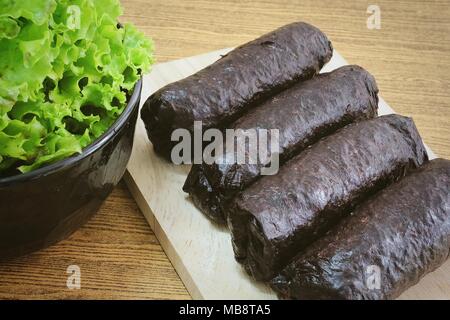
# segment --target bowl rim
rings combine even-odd
[[[29,172],[16,175],[4,178],[0,178],[0,187],[6,187],[12,184],[33,180],[43,176],[46,176],[54,173],[64,168],[69,167],[93,154],[118,134],[119,130],[127,121],[133,112],[135,108],[139,106],[142,88],[143,78],[141,77],[137,82],[134,88],[133,93],[130,98],[125,109],[109,129],[93,142],[83,149],[81,153],[69,157],[50,164]]]

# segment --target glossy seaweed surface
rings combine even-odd
[[[263,177],[241,193],[236,199],[228,218],[236,257],[245,267],[250,274],[258,280],[269,280],[278,272],[296,255],[322,236],[352,211],[354,207],[371,195],[403,177],[407,173],[425,163],[428,159],[425,148],[412,119],[398,115],[386,115],[378,118],[350,124],[336,133],[323,139],[285,164],[277,175]]]
[[[283,298],[306,299],[349,299],[353,300],[370,299],[394,299],[411,286],[416,284],[426,274],[436,269],[448,259],[450,252],[450,195],[448,191],[450,187],[450,160],[435,159],[408,176],[383,190],[358,207],[351,216],[341,222],[338,226],[296,258],[272,281],[272,286]],[[375,266],[379,271],[379,282],[373,280]]]
[[[131,154],[142,86],[143,82],[139,81],[125,111],[108,131],[80,154],[53,164],[28,173],[6,178],[0,180],[0,260],[21,255],[46,247],[67,237],[87,221],[96,211],[120,180],[124,173]]]
[[[308,81],[299,82],[279,94],[275,95],[250,112],[245,115],[232,124],[231,129],[278,129],[280,134],[279,145],[280,163],[284,163],[320,139],[351,123],[373,118],[377,116],[378,96],[378,89],[375,79],[363,68],[356,66],[344,66],[332,72],[319,75]],[[227,204],[231,203],[232,198],[262,176],[262,169],[269,165],[269,156],[266,162],[239,164],[232,162],[225,164],[210,163],[194,164],[182,189],[189,194],[194,204],[206,215],[213,220],[223,224],[226,220]],[[223,157],[227,159],[238,159],[238,153],[236,149]],[[247,144],[245,151],[258,149],[258,140],[255,145]]]
[[[217,128],[222,129],[228,124],[235,120],[270,96],[285,89],[298,81],[308,80],[319,73],[324,64],[330,60],[332,55],[332,46],[329,40],[320,30],[306,23],[298,22],[289,24],[235,49],[211,65],[191,76],[163,87],[152,95],[142,107],[141,116],[145,124],[150,139],[156,152],[170,160],[171,151],[176,142],[171,141],[171,134],[175,129],[182,128],[193,131],[194,121],[202,121],[203,128]]]

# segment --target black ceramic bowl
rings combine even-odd
[[[124,173],[131,154],[142,88],[142,80],[137,84],[126,108],[111,128],[91,145],[84,149],[82,153],[28,173],[6,178],[0,179],[0,260],[25,254],[51,245],[67,237],[86,222],[98,209],[101,204],[121,179]]]

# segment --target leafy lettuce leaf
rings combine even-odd
[[[142,73],[148,72],[153,62],[153,43],[129,23],[118,29],[118,19],[122,12],[119,0],[0,0],[0,88],[0,176],[30,171],[80,152],[106,131],[124,110],[128,97]]]

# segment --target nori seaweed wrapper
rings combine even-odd
[[[352,122],[373,118],[377,115],[378,99],[378,89],[375,79],[369,73],[359,66],[344,66],[332,72],[321,74],[310,80],[299,83],[274,96],[232,124],[231,129],[279,129],[279,155],[281,164],[285,162],[301,151],[321,138]],[[270,166],[270,158],[265,162],[239,164],[235,162],[229,163],[197,164],[192,167],[184,186],[183,190],[189,193],[195,205],[210,218],[215,221],[221,223],[225,222],[226,216],[226,206],[237,192],[242,190],[262,176],[261,168]],[[237,152],[235,148],[234,153],[233,159],[237,159]],[[249,144],[247,150],[252,150],[251,142],[246,142]]]
[[[172,148],[177,143],[171,141],[171,134],[176,129],[183,128],[193,132],[194,121],[202,121],[203,128],[222,128],[265,99],[299,81],[309,79],[316,75],[331,58],[333,49],[330,41],[320,30],[308,24],[301,22],[289,24],[235,49],[211,65],[193,75],[164,87],[153,94],[145,103],[142,109],[141,116],[145,124],[149,138],[153,144],[155,151],[169,160]]]
[[[449,258],[450,250],[450,160],[437,159],[429,162],[415,172],[383,190],[358,207],[351,216],[345,219],[324,237],[315,243],[302,254],[295,258],[272,282],[272,286],[283,298],[314,299],[394,299],[408,288],[416,284],[423,276],[439,267]]]
[[[269,280],[296,255],[307,246],[322,236],[345,216],[359,203],[372,194],[402,177],[428,160],[426,151],[412,119],[397,115],[389,115],[348,125],[334,134],[323,139],[286,163],[277,175],[264,177],[258,180],[236,198],[228,219],[232,234],[235,256],[256,279]]]

